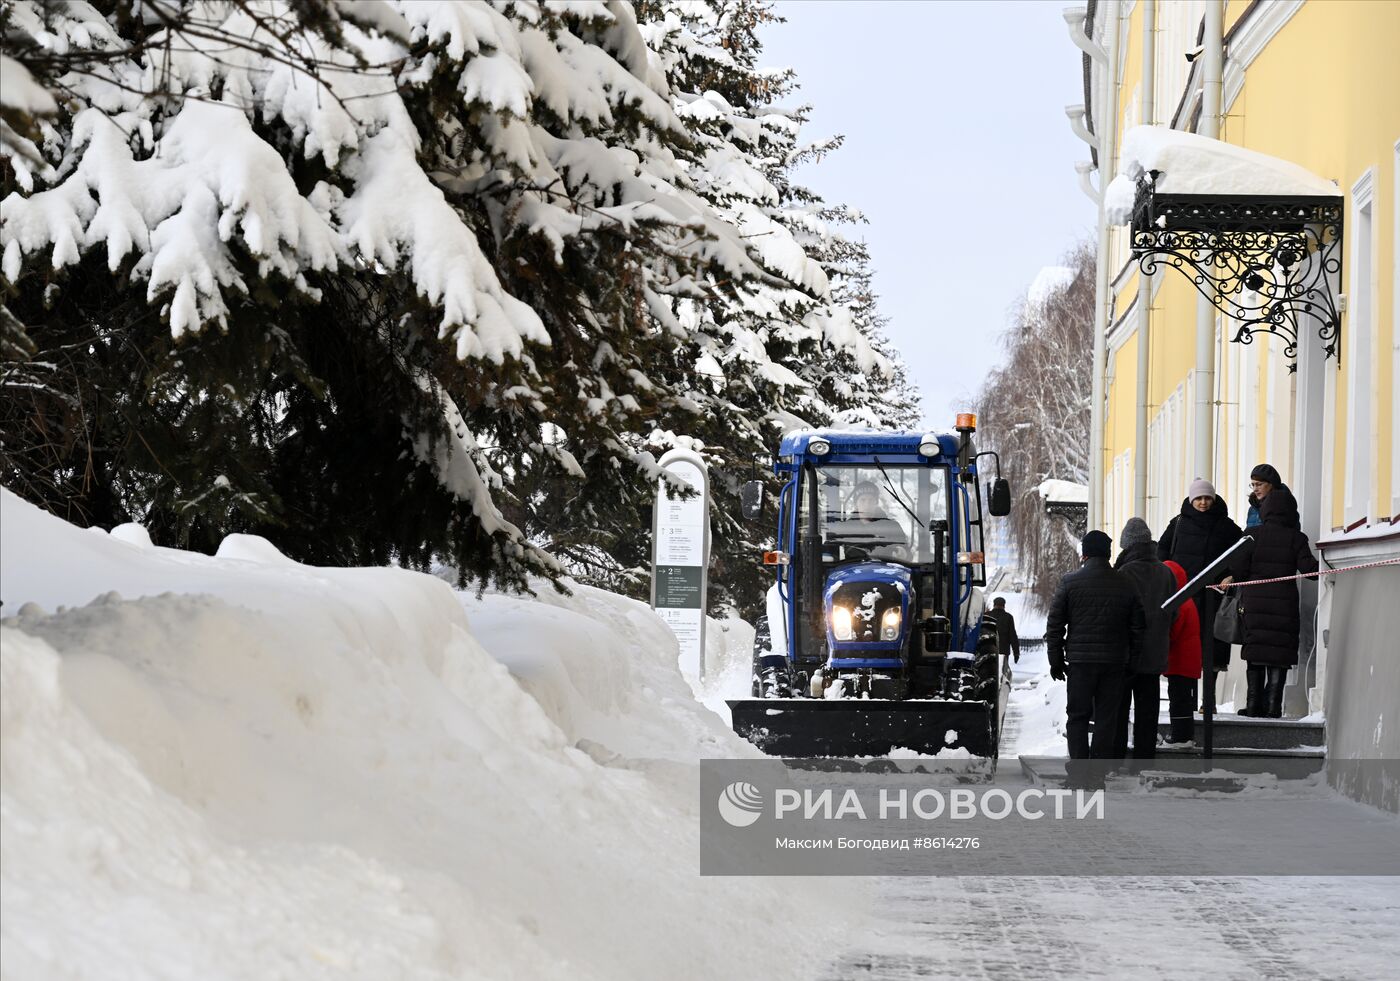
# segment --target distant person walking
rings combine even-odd
[[[1120,536],[1120,553],[1113,567],[1131,581],[1143,606],[1145,624],[1141,649],[1136,660],[1129,664],[1123,696],[1119,704],[1114,759],[1126,759],[1128,755],[1129,721],[1130,709],[1132,714],[1132,757],[1137,760],[1155,758],[1161,677],[1168,664],[1173,616],[1160,608],[1178,589],[1174,575],[1158,557],[1148,524],[1140,518],[1134,516],[1126,522]]]
[[[1166,670],[1170,725],[1170,742],[1174,744],[1192,743],[1194,735],[1194,712],[1197,682],[1202,673],[1200,624],[1195,599],[1184,601],[1178,609],[1171,627],[1169,656]],[[1168,561],[1164,564],[1175,576],[1178,590],[1184,587],[1188,580],[1185,569],[1175,561]]]
[[[1250,480],[1251,491],[1248,500],[1249,509],[1247,514],[1246,529],[1258,526],[1261,522],[1259,507],[1273,489],[1278,488],[1287,489],[1276,469],[1268,463],[1261,463],[1251,471]]]
[[[1289,667],[1297,665],[1301,624],[1297,580],[1280,582],[1245,587],[1241,590],[1244,628],[1243,658],[1247,663],[1248,700],[1242,715],[1281,719],[1283,692]],[[1250,531],[1256,541],[1251,553],[1231,563],[1236,579],[1243,581],[1277,578],[1318,571],[1319,564],[1301,527],[1297,502],[1288,487],[1277,485],[1260,502],[1261,524]]]
[[[1019,662],[1020,653],[1019,638],[1017,634],[1014,617],[1006,608],[1005,597],[996,597],[993,602],[993,607],[985,615],[996,622],[997,653],[1003,657],[1011,655],[1015,661]]]
[[[1225,501],[1216,495],[1213,484],[1199,477],[1191,483],[1178,515],[1168,524],[1158,544],[1158,558],[1175,561],[1185,569],[1188,579],[1192,579],[1240,539],[1242,531],[1230,517]],[[1213,623],[1221,601],[1221,595],[1213,590],[1203,590],[1197,596],[1197,608],[1201,633],[1203,664],[1208,662],[1213,652],[1213,670],[1202,686],[1201,705],[1209,698],[1213,708],[1216,674],[1228,666],[1231,653],[1229,644],[1215,640]],[[1223,569],[1211,576],[1213,586],[1226,576],[1228,570]]]
[[[1067,768],[1071,785],[1083,787],[1102,786],[1103,770],[1095,766],[1085,767],[1081,761],[1113,759],[1119,705],[1128,665],[1139,658],[1145,626],[1143,606],[1130,579],[1112,568],[1109,562],[1111,538],[1096,529],[1085,535],[1081,543],[1082,567],[1064,576],[1056,589],[1047,620],[1046,641],[1052,679],[1067,680],[1067,737],[1070,762]],[[1092,746],[1089,738],[1090,722],[1094,723]]]

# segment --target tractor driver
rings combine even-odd
[[[856,487],[852,496],[852,506],[850,510],[850,520],[875,521],[889,520],[889,516],[882,509],[880,503],[880,491],[872,481],[861,481]]]
[[[877,485],[870,481],[861,481],[856,486],[850,498],[846,517],[837,528],[833,528],[834,538],[839,543],[869,550],[871,557],[899,561],[907,559],[908,537],[904,528],[885,511],[882,505],[882,495]]]

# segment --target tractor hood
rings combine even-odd
[[[828,646],[832,663],[854,659],[899,660],[909,630],[912,593],[912,573],[907,567],[886,562],[866,561],[843,566],[828,575],[823,592],[823,611],[825,615]]]

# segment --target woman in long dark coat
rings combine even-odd
[[[1207,481],[1199,478],[1191,483],[1178,515],[1171,520],[1158,542],[1158,557],[1164,561],[1175,561],[1185,569],[1188,579],[1192,579],[1240,539],[1243,531],[1230,517],[1225,501],[1216,495],[1214,487]],[[1205,679],[1213,696],[1216,675],[1229,665],[1231,646],[1214,638],[1214,621],[1222,596],[1214,590],[1206,589],[1196,595],[1199,616],[1203,661],[1213,650],[1215,673]],[[1222,569],[1212,578],[1218,583],[1230,570]]]
[[[1246,587],[1242,589],[1244,640],[1242,656],[1247,663],[1248,697],[1246,709],[1239,714],[1273,718],[1281,718],[1283,693],[1289,667],[1297,665],[1301,624],[1297,580]],[[1234,565],[1235,579],[1242,581],[1277,578],[1318,571],[1319,565],[1301,528],[1296,500],[1286,486],[1275,487],[1259,504],[1261,524],[1249,530],[1256,542],[1251,553]]]

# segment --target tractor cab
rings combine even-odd
[[[976,588],[985,582],[983,550],[984,500],[976,466],[979,456],[972,444],[976,418],[964,414],[953,431],[802,430],[787,434],[780,444],[773,471],[783,480],[778,496],[778,547],[764,556],[777,575],[755,654],[755,700],[786,698],[930,699],[981,694],[995,700],[995,657],[979,660],[981,608]],[[990,490],[985,512],[1003,515],[1009,508],[1009,490],[999,477]],[[755,481],[744,488],[745,514],[751,518],[763,513],[763,484]]]

